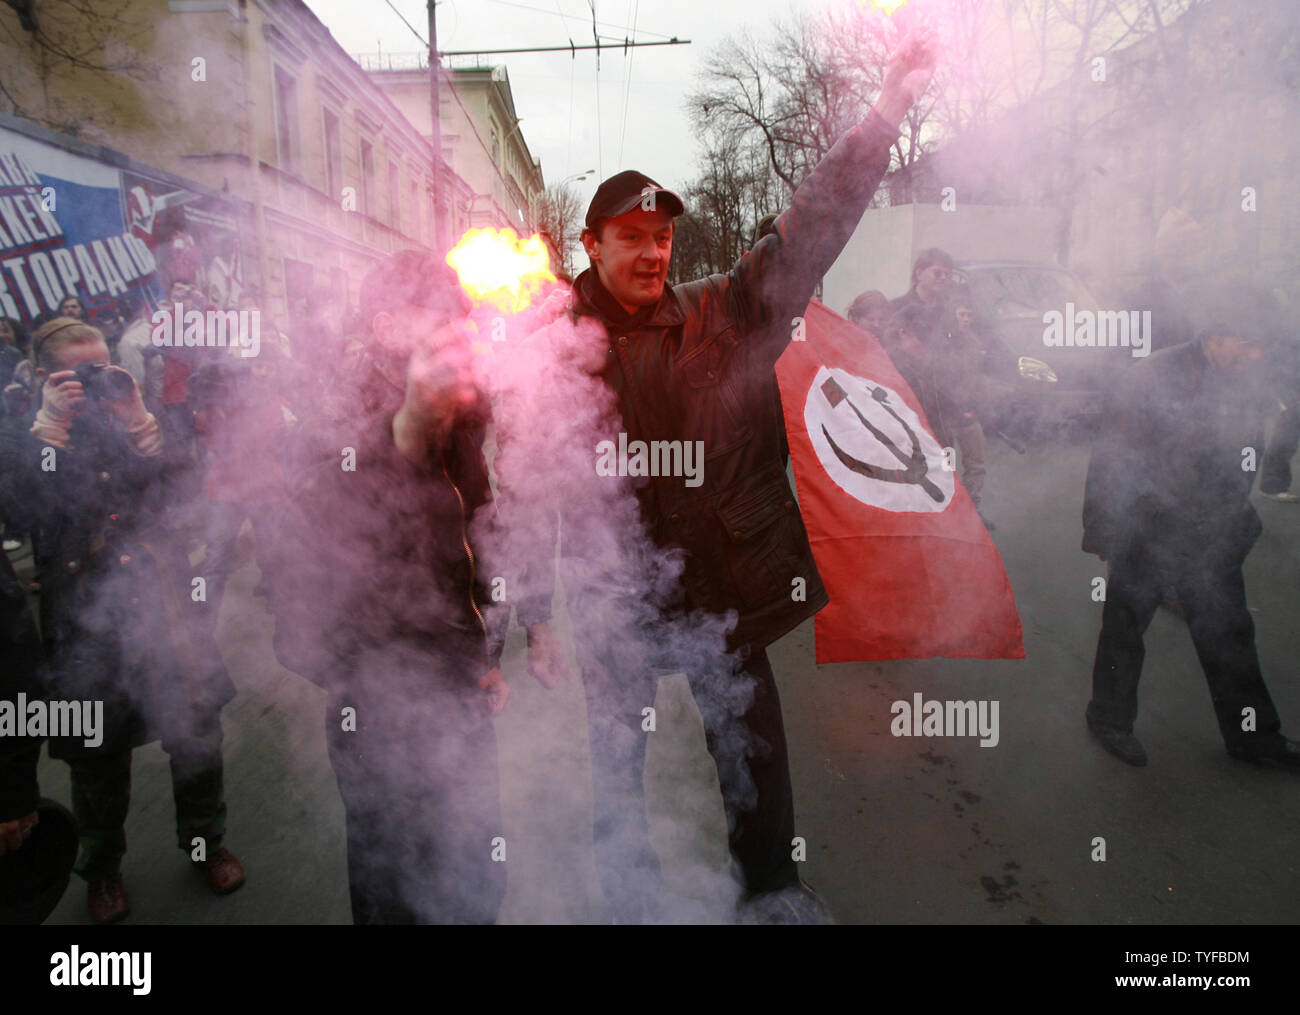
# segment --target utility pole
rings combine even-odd
[[[446,247],[444,232],[445,217],[443,208],[442,159],[441,149],[439,59],[437,47],[435,0],[427,0],[429,49],[428,60],[430,88],[432,144],[433,148],[433,229],[434,247],[441,253]]]

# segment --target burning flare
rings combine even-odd
[[[870,6],[891,16],[899,9],[906,4],[907,0],[869,0]],[[859,0],[859,6],[865,5],[864,0]]]
[[[556,279],[549,267],[549,256],[545,245],[539,234],[522,239],[511,229],[487,229],[469,229],[447,256],[446,261],[457,272],[463,289],[475,303],[490,303],[504,313],[517,313],[527,308],[537,294]]]

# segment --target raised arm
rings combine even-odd
[[[774,362],[790,339],[790,329],[770,326],[790,322],[804,310],[816,287],[855,230],[888,167],[891,148],[904,115],[927,87],[935,62],[935,43],[930,35],[917,35],[906,38],[890,59],[881,92],[867,119],[844,134],[795,192],[791,206],[776,220],[774,229],[739,260],[730,273],[733,304],[746,331],[771,341],[770,357]]]

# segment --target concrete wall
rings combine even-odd
[[[911,267],[917,253],[928,247],[941,247],[959,261],[1015,260],[1054,263],[1055,212],[1045,209],[959,204],[953,211],[943,211],[937,204],[906,205],[868,210],[823,281],[823,303],[838,313],[844,313],[853,299],[863,291],[877,289],[892,299],[904,294],[910,286]]]

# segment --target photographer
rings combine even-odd
[[[199,865],[213,890],[222,894],[243,884],[242,865],[221,846],[225,820],[219,711],[235,692],[224,672],[204,669],[185,637],[184,609],[174,585],[160,579],[165,544],[157,539],[157,520],[164,507],[158,482],[164,442],[158,422],[146,409],[128,372],[109,365],[107,346],[98,330],[72,318],[56,318],[39,329],[33,340],[41,402],[27,432],[8,428],[1,449],[14,491],[13,503],[30,516],[14,520],[38,531],[37,575],[41,583],[41,629],[51,673],[51,698],[103,703],[103,722],[96,738],[53,738],[49,754],[70,764],[73,807],[82,829],[82,851],[77,870],[89,883],[88,903],[93,921],[110,922],[126,916],[128,905],[119,869],[125,849],[124,824],[129,800],[131,749],[161,737],[170,760],[177,815],[177,844],[192,857],[200,838],[205,848]]]

